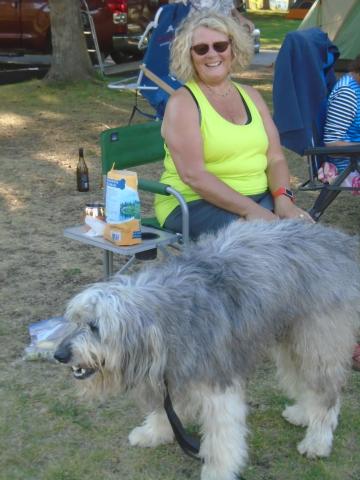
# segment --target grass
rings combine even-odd
[[[297,20],[289,20],[285,18],[286,14],[266,10],[264,11],[259,10],[255,11],[248,11],[246,15],[255,25],[256,28],[260,29],[261,35],[261,50],[275,49],[279,49],[285,36],[288,31],[296,30],[301,21]]]
[[[0,184],[0,228],[2,256],[0,303],[2,307],[0,327],[1,344],[0,363],[0,480],[194,480],[200,477],[200,464],[184,455],[176,444],[143,450],[128,447],[127,436],[130,430],[141,422],[142,414],[129,396],[111,398],[101,403],[87,404],[78,400],[67,371],[49,362],[27,362],[22,359],[23,351],[29,342],[27,330],[30,323],[61,314],[67,301],[87,284],[99,280],[102,274],[102,253],[62,238],[62,229],[80,218],[84,202],[101,197],[98,136],[102,129],[126,123],[134,101],[131,94],[114,92],[106,88],[106,84],[82,84],[57,88],[47,86],[38,80],[26,83],[0,87],[0,136],[2,161]],[[360,390],[360,374],[353,372],[345,391],[342,412],[331,458],[324,460],[306,460],[296,452],[296,444],[302,439],[303,431],[284,422],[279,414],[287,400],[277,388],[273,366],[265,363],[248,385],[250,461],[243,477],[248,480],[360,480],[360,459],[358,453],[358,440],[360,436],[359,398]],[[341,194],[323,220],[354,233],[359,231],[358,199]],[[90,172],[91,192],[85,195],[75,192],[75,168],[78,145],[83,145]],[[257,87],[271,103],[271,72],[251,72],[241,80]],[[303,160],[286,151],[294,185],[304,179],[306,169]],[[314,198],[311,194],[299,193],[298,201],[301,206],[310,205]]]

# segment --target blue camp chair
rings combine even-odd
[[[360,146],[338,147],[325,147],[323,143],[323,134],[328,96],[336,81],[334,65],[339,55],[338,49],[328,38],[327,34],[318,28],[311,28],[288,33],[278,54],[275,66],[273,92],[274,121],[279,131],[282,145],[298,154],[307,156],[309,176],[308,180],[300,186],[300,190],[320,190],[319,195],[309,212],[316,221],[342,190],[358,190],[341,185],[348,175],[355,170],[359,170],[360,156]],[[350,166],[330,185],[318,180],[318,169],[330,154],[350,158]]]
[[[170,49],[170,44],[175,34],[175,30],[180,23],[188,14],[191,5],[189,1],[187,5],[180,3],[168,4],[159,8],[153,21],[149,24],[142,37],[139,43],[140,50],[143,45],[148,45],[144,57],[144,63],[140,68],[140,72],[136,83],[125,84],[120,82],[113,82],[108,85],[110,88],[122,90],[135,90],[135,104],[132,111],[129,122],[130,123],[135,113],[139,112],[144,115],[153,119],[162,119],[164,114],[165,106],[169,96],[173,91],[181,86],[180,82],[170,75],[169,71]],[[151,115],[141,110],[138,105],[138,96],[139,92],[144,97],[155,110],[155,114]]]

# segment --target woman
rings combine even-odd
[[[232,15],[238,22],[242,26],[248,29],[249,33],[253,32],[255,28],[254,24],[250,20],[246,18],[241,14],[239,10],[243,8],[243,2],[238,0],[173,0],[174,3],[180,3],[180,2],[185,4],[190,3],[192,11],[199,11],[205,9],[210,9],[217,12],[228,16]],[[171,1],[168,3],[172,3]]]
[[[244,29],[239,29],[234,19],[209,11],[201,11],[188,17],[177,32],[171,50],[171,70],[186,85],[174,93],[169,100],[165,112],[162,128],[166,153],[164,162],[165,170],[161,180],[182,193],[188,204],[190,215],[190,236],[194,239],[203,232],[213,232],[235,219],[251,220],[255,219],[274,220],[278,218],[299,218],[312,221],[310,216],[294,204],[290,185],[288,167],[280,145],[277,131],[265,102],[257,91],[250,87],[233,83],[229,77],[234,66],[244,67],[249,61],[252,50],[251,39]],[[181,213],[175,198],[157,196],[155,202],[156,215],[160,223],[167,229],[181,231]]]
[[[360,144],[360,55],[358,55],[354,61],[350,64],[350,72],[341,77],[335,85],[329,97],[325,124],[324,129],[324,142],[326,146],[346,146],[352,144]],[[330,158],[329,162],[335,166],[336,170],[333,175],[334,176],[341,173],[349,165],[349,160],[345,158]]]
[[[222,14],[228,16],[232,15],[237,21],[240,25],[248,29],[249,33],[253,32],[255,28],[253,22],[243,16],[239,11],[237,7],[238,1],[236,0],[191,0],[191,3],[194,9],[199,10],[206,9],[210,9]]]
[[[360,144],[360,53],[350,65],[350,72],[341,77],[335,85],[329,97],[325,124],[324,129],[324,142],[326,146],[344,146]],[[324,175],[324,180],[329,181],[345,170],[349,163],[349,159],[345,158],[336,158],[330,157],[327,163],[321,167],[320,172],[325,172],[326,167],[331,173],[331,175]],[[344,180],[343,185],[350,187],[359,186],[360,180],[360,172],[353,172]],[[360,371],[360,344],[357,344],[354,350],[353,357],[353,369]],[[329,169],[329,163],[334,166],[333,170]]]

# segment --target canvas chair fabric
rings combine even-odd
[[[108,85],[111,88],[122,90],[131,89],[142,95],[154,109],[156,113],[150,117],[158,119],[162,119],[164,114],[165,107],[171,91],[179,88],[182,84],[174,77],[169,73],[170,55],[170,44],[174,37],[176,29],[189,12],[191,5],[190,1],[185,5],[181,3],[168,4],[159,8],[155,16],[154,21],[149,24],[143,37],[150,37],[137,82],[132,84],[126,84],[119,82],[113,82]],[[134,109],[148,116],[138,108],[136,103]],[[164,89],[164,84],[168,85],[170,89]],[[144,42],[143,38],[139,43],[140,47]]]
[[[144,63],[147,69],[158,77],[167,84],[174,89],[179,88],[182,84],[174,77],[169,73],[170,53],[170,44],[174,37],[176,28],[187,15],[190,9],[190,3],[186,5],[182,3],[176,3],[163,6],[157,22],[153,29],[144,59]],[[166,92],[161,88],[153,90],[143,90],[141,93],[155,110],[158,117],[163,118],[165,107],[170,94]],[[145,74],[140,86],[158,86],[150,79]]]

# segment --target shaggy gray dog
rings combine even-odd
[[[284,409],[283,417],[292,424],[307,427],[305,438],[298,444],[298,451],[311,458],[329,456],[340,407],[340,395],[351,360],[352,349],[355,342],[354,332],[359,320],[359,299],[360,277],[357,240],[333,229],[295,221],[273,222],[234,222],[214,236],[205,236],[181,254],[131,276],[118,276],[109,282],[95,284],[76,296],[68,306],[66,316],[73,326],[72,332],[57,349],[55,356],[61,362],[73,365],[74,376],[93,393],[117,387],[123,390],[138,388],[146,390],[141,396],[147,400],[148,415],[143,425],[133,430],[129,437],[130,443],[141,447],[154,446],[173,440],[173,434],[163,408],[165,379],[177,412],[197,420],[201,427],[202,480],[233,480],[244,468],[247,459],[245,381],[264,352],[273,352],[276,361],[280,383],[294,403]]]

